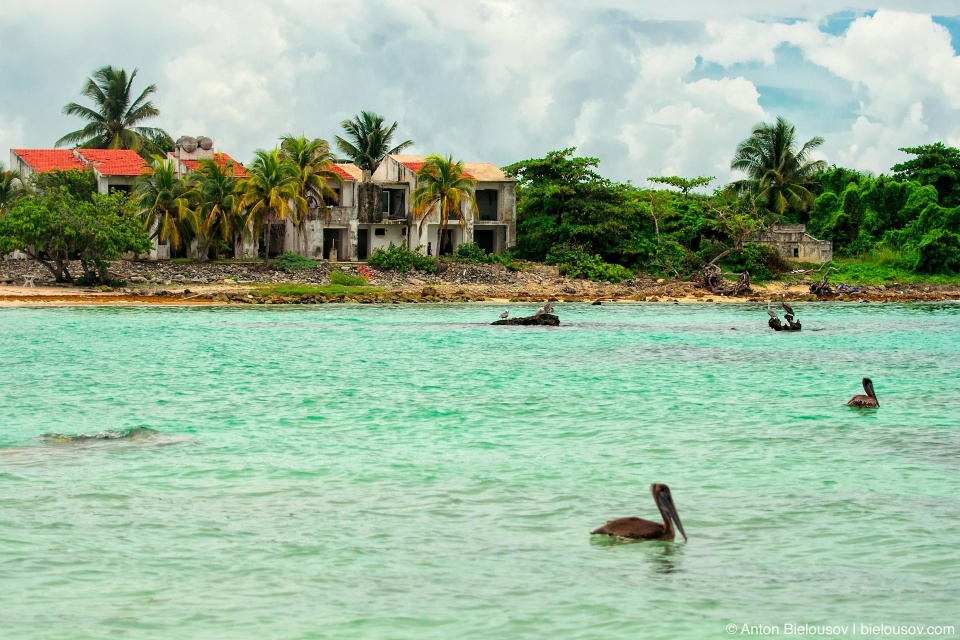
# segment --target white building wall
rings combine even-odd
[[[387,248],[391,241],[398,246],[406,246],[407,240],[403,233],[405,226],[399,225],[371,225],[369,228],[369,254],[379,248]],[[385,229],[385,235],[380,236],[375,234],[377,229]]]

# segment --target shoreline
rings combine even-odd
[[[695,283],[640,275],[619,284],[589,282],[560,276],[556,267],[534,264],[521,271],[511,272],[500,265],[443,263],[435,274],[417,272],[399,273],[374,269],[367,285],[375,290],[336,292],[324,291],[331,272],[337,270],[356,276],[357,263],[320,264],[314,269],[290,274],[271,270],[261,263],[216,264],[188,264],[120,261],[111,265],[111,275],[125,284],[115,288],[54,284],[48,271],[37,262],[25,260],[0,262],[0,275],[12,279],[15,284],[0,284],[0,307],[23,306],[159,305],[220,306],[359,303],[364,304],[423,304],[448,303],[524,304],[539,305],[548,300],[560,303],[752,303],[780,302],[782,295],[787,301],[890,302],[919,302],[960,301],[960,287],[907,284],[868,286],[820,296],[810,294],[810,284],[819,279],[819,273],[808,273],[801,282],[773,281],[754,285],[747,296],[727,296],[710,293]],[[23,275],[35,277],[36,287],[23,286]],[[301,288],[292,293],[276,290],[286,284]]]
[[[772,281],[764,286],[755,285],[750,296],[723,296],[689,288],[689,283],[668,283],[649,289],[611,285],[589,294],[569,294],[560,289],[542,287],[535,291],[505,292],[489,285],[396,287],[372,293],[318,294],[311,293],[288,295],[259,291],[257,287],[241,285],[206,285],[157,289],[152,291],[122,287],[108,292],[75,287],[45,286],[32,287],[0,285],[0,307],[125,306],[237,306],[351,304],[439,304],[462,303],[501,305],[539,305],[548,300],[558,303],[609,304],[710,304],[779,303],[782,294],[788,302],[841,302],[908,303],[960,301],[960,291],[902,291],[844,293],[821,296],[810,294],[805,287]]]

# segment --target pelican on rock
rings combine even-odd
[[[591,532],[591,535],[605,535],[622,540],[673,540],[675,537],[674,522],[685,541],[687,538],[673,502],[669,487],[660,483],[655,483],[650,486],[651,493],[663,519],[663,524],[635,517],[626,517],[612,520]]]
[[[509,315],[509,310],[504,310],[499,316],[500,320],[507,319]]]

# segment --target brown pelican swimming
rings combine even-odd
[[[655,483],[651,485],[651,492],[663,519],[663,524],[635,517],[625,517],[609,521],[604,525],[592,531],[591,535],[597,534],[610,536],[622,540],[671,540],[675,539],[674,522],[686,541],[687,538],[673,502],[668,485]]]
[[[870,408],[879,407],[879,403],[875,394],[872,381],[870,378],[862,378],[862,384],[866,395],[860,394],[856,395],[848,401],[847,406]]]
[[[786,303],[784,294],[781,294],[781,306],[787,316],[794,316],[794,312],[791,306]]]
[[[504,310],[499,316],[500,320],[507,319],[509,315],[509,310]]]

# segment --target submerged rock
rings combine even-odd
[[[493,325],[508,325],[531,326],[559,326],[560,322],[558,316],[551,314],[543,314],[531,316],[504,319],[490,323]]]

